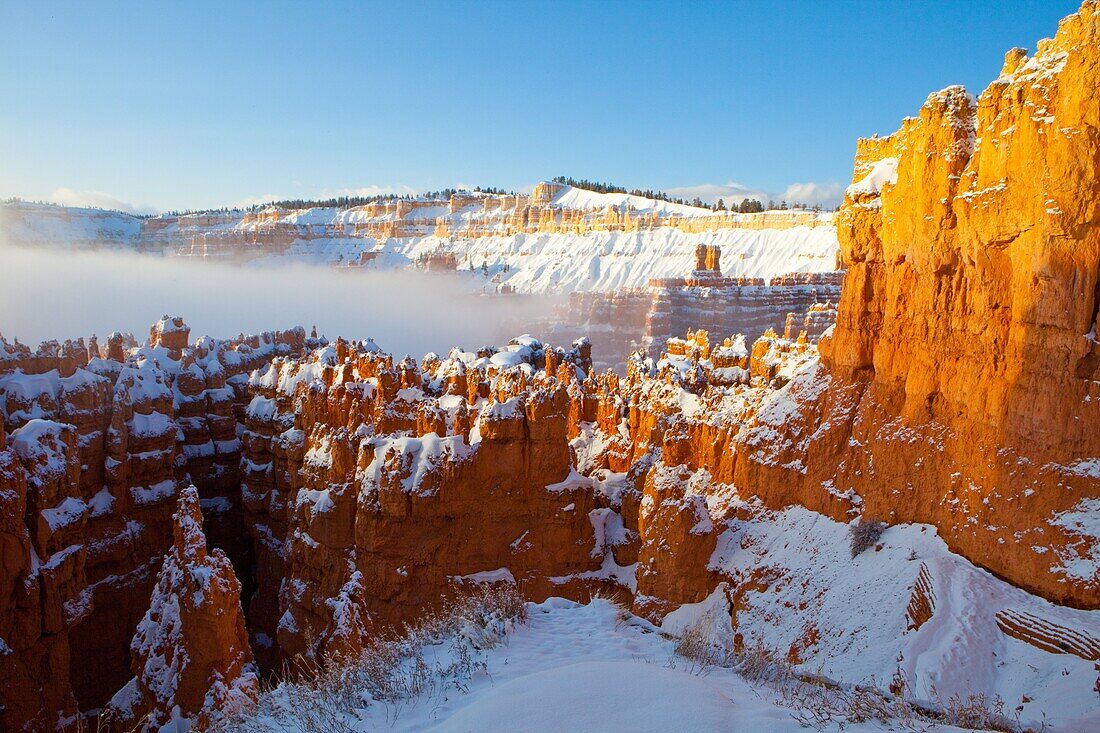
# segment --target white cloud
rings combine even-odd
[[[254,196],[243,199],[232,204],[232,208],[245,209],[254,206],[267,204],[274,201],[286,199],[287,197],[274,194],[266,194],[258,196]]]
[[[777,202],[786,201],[791,204],[821,205],[826,208],[831,208],[839,204],[843,198],[844,186],[838,183],[822,183],[811,182],[790,184],[782,193],[770,192],[731,181],[724,184],[700,184],[691,186],[668,188],[663,190],[671,196],[688,200],[698,197],[705,203],[712,204],[721,198],[727,206],[740,203],[744,199],[756,199],[766,204],[769,200]]]
[[[157,213],[156,209],[147,205],[135,205],[124,201],[107,193],[95,191],[80,191],[68,188],[58,188],[51,195],[50,200],[55,203],[66,206],[99,208],[120,211],[133,214],[150,214]]]
[[[692,186],[669,188],[664,190],[667,195],[688,200],[698,197],[705,203],[714,204],[720,197],[727,205],[731,202],[739,203],[746,198],[759,200],[766,202],[774,196],[766,192],[746,186],[736,182],[730,181],[725,184],[701,184]]]
[[[826,208],[831,208],[841,203],[845,187],[839,183],[820,184],[813,182],[805,183],[795,183],[788,186],[782,197],[783,200],[811,205],[820,205]]]

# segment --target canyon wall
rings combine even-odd
[[[815,343],[835,319],[835,304],[840,294],[844,272],[791,274],[770,279],[722,277],[716,270],[697,270],[688,277],[652,279],[645,288],[630,288],[608,292],[576,292],[544,323],[535,324],[551,341],[560,342],[583,334],[596,344],[595,364],[599,370],[610,368],[622,372],[630,355],[639,349],[656,359],[668,340],[689,330],[702,329],[709,332],[736,332],[745,335],[751,343],[770,329],[784,331],[788,339],[797,339],[802,330]]]
[[[181,319],[165,317],[152,328],[149,341],[139,347],[133,338],[111,333],[102,347],[96,339],[45,343],[33,352],[28,347],[0,339],[0,408],[5,434],[0,449],[2,496],[8,508],[2,534],[4,578],[0,600],[0,679],[5,690],[0,722],[5,730],[48,729],[73,721],[77,711],[102,707],[126,681],[131,636],[149,605],[151,589],[173,534],[172,512],[179,489],[193,481],[199,484],[211,540],[222,542],[248,577],[251,547],[236,540],[243,532],[236,478],[241,455],[236,435],[235,403],[249,372],[277,354],[301,353],[307,341],[301,329],[223,341],[201,339],[189,345],[189,330]]]
[[[1100,126],[1100,6],[1089,1],[1029,58],[1019,48],[1007,53],[1003,73],[976,100],[956,86],[930,96],[922,109],[892,136],[859,144],[854,181],[837,221],[847,272],[833,335],[821,343],[827,388],[800,406],[799,419],[784,425],[770,448],[773,461],[747,463],[737,483],[836,514],[830,492],[860,496],[863,513],[892,521],[933,523],[954,550],[1011,582],[1056,601],[1088,608],[1100,606],[1099,548],[1086,520],[1100,505],[1100,342],[1097,338],[1100,301],[1100,142],[1094,133]],[[783,470],[783,462],[801,460],[800,471]]]
[[[643,232],[670,227],[689,234],[704,234],[724,229],[775,230],[832,225],[832,214],[806,210],[778,210],[745,214],[681,205],[624,194],[602,194],[553,183],[539,183],[532,194],[487,194],[463,190],[446,199],[388,199],[348,209],[283,209],[273,206],[251,211],[207,212],[138,217],[117,212],[8,201],[0,209],[0,226],[13,242],[24,244],[67,242],[78,245],[100,243],[128,244],[142,251],[161,251],[200,257],[254,256],[284,253],[294,242],[347,239],[377,240],[418,238],[461,239],[541,233],[586,235],[604,232]]]
[[[410,267],[458,269],[474,291],[538,294],[612,290],[643,286],[653,277],[676,277],[690,270],[693,250],[700,241],[723,246],[725,271],[738,276],[769,278],[787,272],[831,271],[838,268],[836,232],[831,213],[786,210],[749,214],[718,212],[619,194],[604,194],[556,185],[534,205],[524,196],[504,196],[459,192],[446,201],[392,199],[350,209],[323,208],[291,210],[273,208],[139,218],[120,213],[17,202],[0,203],[0,236],[11,245],[71,248],[106,247],[176,256],[243,261],[285,262],[298,261],[356,269]]]
[[[0,340],[0,689],[4,729],[54,729],[115,697],[114,711],[144,710],[155,695],[142,661],[204,641],[164,635],[162,607],[195,591],[175,572],[183,562],[217,570],[226,623],[213,624],[223,658],[202,657],[238,678],[291,661],[323,661],[357,652],[375,632],[418,618],[470,584],[512,582],[530,599],[609,593],[655,623],[674,623],[683,610],[716,609],[738,645],[765,644],[808,672],[908,678],[962,694],[975,683],[1024,709],[1041,694],[1043,715],[1093,713],[1100,648],[1100,314],[1100,6],[1090,0],[1030,57],[1010,51],[1002,75],[976,100],[957,87],[933,95],[894,135],[859,143],[853,180],[837,220],[847,270],[833,326],[819,339],[725,333],[722,320],[665,341],[662,354],[632,354],[623,375],[597,372],[586,338],[560,349],[524,336],[504,346],[396,361],[371,341],[328,343],[297,330],[219,341],[191,338],[182,318],[162,318],[143,345],[115,333],[105,343],[49,342],[36,351]],[[691,300],[696,288],[758,286],[721,281],[719,252],[705,247],[691,277],[655,286],[647,315],[682,291],[684,319],[711,317]],[[851,528],[880,518],[889,526],[865,548],[851,547]],[[190,713],[212,679],[179,673]],[[242,624],[227,558],[236,566],[246,625]],[[824,306],[801,320],[816,329],[831,315]],[[210,608],[191,602],[188,619],[209,618]],[[196,498],[204,518],[205,538],[196,536]],[[793,279],[769,287],[809,287]]]

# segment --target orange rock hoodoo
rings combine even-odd
[[[97,339],[44,343],[36,350],[0,339],[0,497],[4,509],[0,535],[0,728],[6,730],[46,730],[72,719],[78,709],[100,709],[127,680],[130,639],[147,608],[156,574],[173,535],[172,513],[179,487],[195,482],[203,499],[210,539],[247,566],[252,547],[232,540],[243,535],[237,487],[240,455],[236,435],[238,392],[243,400],[248,373],[280,353],[301,353],[307,342],[301,329],[222,341],[203,339],[187,345],[188,328],[180,320],[165,318],[153,327],[150,344],[139,347],[133,338],[111,333],[103,347]]]
[[[462,584],[513,581],[529,598],[613,591],[652,619],[721,591],[734,626],[765,614],[808,617],[830,600],[811,571],[779,567],[771,558],[804,537],[769,538],[767,520],[789,507],[785,527],[812,525],[835,542],[846,530],[822,517],[927,523],[957,554],[1048,600],[1088,609],[1100,608],[1097,539],[1084,521],[1100,509],[1100,209],[1096,192],[1100,161],[1100,6],[1090,0],[1029,58],[1010,52],[1003,73],[976,101],[956,87],[934,95],[898,133],[859,144],[854,179],[837,220],[847,269],[834,327],[813,345],[814,318],[790,325],[786,339],[768,331],[749,347],[743,335],[712,342],[709,323],[668,341],[660,358],[636,352],[622,375],[595,372],[587,339],[560,350],[523,336],[505,347],[396,361],[370,341],[328,343],[299,331],[189,344],[182,320],[162,319],[145,347],[112,335],[103,355],[79,342],[44,344],[37,352],[0,341],[0,694],[4,729],[50,729],[105,701],[129,679],[125,644],[148,612],[135,640],[134,678],[114,707],[163,711],[173,697],[159,694],[142,661],[184,646],[221,674],[221,686],[196,671],[173,676],[180,712],[192,716],[244,679],[240,700],[251,693],[249,660],[228,563],[198,540],[194,493],[185,492],[176,521],[169,516],[181,487],[198,484],[210,540],[240,564],[248,632],[259,667],[270,670],[287,658],[354,653],[378,627],[414,619]],[[979,609],[988,630],[1046,650],[1096,660],[1097,636],[1071,627],[1089,614],[1022,599],[1014,588],[1005,609]],[[904,601],[890,620],[900,634],[919,634],[945,603],[955,555],[941,563],[913,556],[902,565]],[[185,625],[217,608],[231,610],[210,625],[217,639],[163,634],[166,598],[179,598]],[[787,644],[794,664],[841,629],[819,628],[810,619]],[[203,566],[225,582],[202,603],[174,569]],[[72,662],[74,651],[102,660],[95,679]],[[716,280],[711,253],[701,251],[702,272]]]
[[[197,489],[192,485],[180,492],[178,510],[174,517],[174,541],[160,569],[150,603],[132,643],[134,678],[112,698],[105,717],[120,729],[158,730],[174,720],[209,724],[215,716],[229,715],[254,700],[260,688],[240,604],[240,585],[225,554],[217,549],[208,551]]]

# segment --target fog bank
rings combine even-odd
[[[250,266],[125,253],[111,250],[33,249],[0,244],[0,334],[33,345],[43,340],[107,335],[111,331],[130,331],[140,340],[147,338],[149,326],[164,314],[184,316],[194,337],[205,334],[223,337],[302,325],[308,330],[314,325],[327,337],[374,338],[383,349],[399,356],[408,353],[418,358],[428,351],[444,352],[454,345],[469,349],[504,341],[527,330],[538,337],[532,319],[549,314],[553,300],[543,297],[483,297],[470,294],[475,283],[460,274],[394,270],[384,271],[352,270],[297,264]]]

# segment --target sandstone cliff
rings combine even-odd
[[[1100,301],[1100,140],[1100,5],[1086,1],[1079,12],[1063,20],[1054,39],[1042,41],[1031,58],[1018,48],[1008,53],[1002,74],[976,100],[956,86],[930,96],[922,110],[892,136],[860,144],[855,175],[837,224],[848,271],[833,335],[821,345],[830,384],[806,410],[812,421],[785,426],[777,455],[792,456],[809,434],[805,472],[783,472],[770,465],[747,466],[740,476],[745,485],[784,486],[781,495],[821,509],[827,502],[817,487],[830,480],[836,491],[861,496],[863,512],[897,522],[932,522],[953,549],[997,574],[1057,601],[1095,609],[1100,603],[1096,539],[1081,531],[1071,518],[1095,509],[1100,487],[1096,458],[1100,451],[1100,346],[1097,323]]]
[[[0,339],[0,412],[5,430],[0,449],[0,492],[9,510],[0,529],[3,575],[0,594],[0,635],[6,651],[0,655],[0,728],[15,730],[51,729],[73,719],[77,709],[100,709],[127,680],[130,638],[147,608],[158,568],[172,540],[172,513],[179,487],[193,481],[200,487],[211,541],[222,547],[248,571],[252,547],[244,536],[236,482],[239,459],[236,410],[250,371],[278,354],[301,352],[306,339],[301,330],[220,341],[204,339],[188,345],[189,331],[181,319],[164,317],[152,330],[150,342],[140,347],[132,338],[113,333],[102,348],[97,339],[44,343],[36,350]]]
[[[196,722],[203,726],[254,701],[259,686],[240,603],[240,587],[228,558],[219,549],[209,551],[203,531],[198,492],[193,485],[181,491],[177,512],[173,517],[174,541],[159,571],[149,607],[137,629],[132,645],[134,678],[112,698],[105,717],[121,729],[157,730],[176,721]]]
[[[624,375],[595,373],[589,341],[561,350],[524,336],[502,347],[395,360],[371,341],[327,343],[298,331],[191,343],[182,319],[162,318],[145,346],[113,334],[104,349],[81,342],[46,343],[36,351],[0,340],[0,677],[5,729],[56,728],[104,702],[126,679],[125,643],[142,617],[134,648],[134,680],[116,699],[116,714],[197,714],[208,701],[245,699],[252,679],[237,590],[249,609],[247,629],[260,667],[355,653],[378,628],[413,620],[463,584],[508,581],[532,598],[612,592],[657,623],[699,603],[725,613],[739,644],[765,643],[810,670],[848,657],[864,675],[900,674],[960,691],[974,679],[1027,705],[1032,687],[1075,706],[1095,688],[1100,649],[1100,555],[1095,519],[1100,507],[1100,139],[1100,6],[1090,0],[1030,57],[1010,51],[1002,75],[976,100],[957,87],[936,94],[893,136],[861,142],[839,224],[847,270],[834,327],[819,344],[767,332],[749,348],[743,334],[713,342],[705,328],[666,341],[664,354],[634,353]],[[892,525],[871,547],[849,555],[848,524],[879,518]],[[153,679],[148,661],[169,658],[209,661]],[[204,617],[216,638],[182,631],[165,609],[176,604],[181,625]],[[706,250],[696,280],[717,278],[715,257]],[[228,553],[206,552],[195,502],[205,511],[208,540]],[[199,601],[193,585],[217,575],[217,587]],[[169,517],[180,489],[193,481],[178,518]],[[242,589],[231,578],[227,556],[241,567]],[[102,660],[102,670],[76,664],[77,655]],[[222,675],[212,689],[204,665]],[[889,650],[884,661],[861,650]]]

